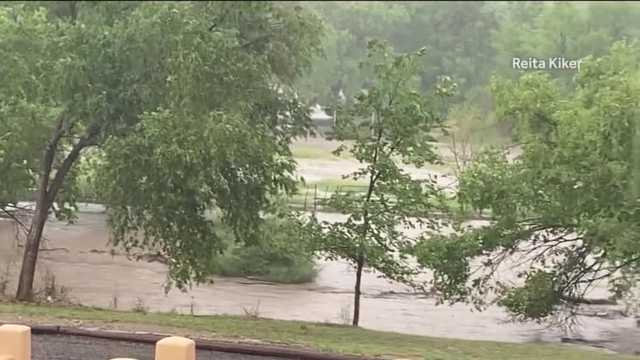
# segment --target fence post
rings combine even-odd
[[[2,325],[0,328],[0,359],[23,360],[31,360],[31,330],[29,327],[17,325]]]
[[[315,216],[317,211],[317,194],[318,186],[319,185],[315,184],[314,191],[313,212],[314,217]]]
[[[161,340],[156,343],[156,349],[155,360],[196,360],[196,349],[194,341],[183,337],[168,337]]]
[[[306,211],[307,209],[307,202],[309,191],[307,188],[305,191],[304,206],[303,211]]]

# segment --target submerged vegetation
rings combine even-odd
[[[227,246],[220,254],[214,254],[209,261],[208,267],[210,274],[234,277],[250,277],[261,280],[282,283],[300,283],[311,282],[317,274],[314,261],[314,254],[311,242],[296,230],[296,220],[288,217],[269,217],[260,225],[259,234],[255,242],[236,241],[230,229],[220,231]]]

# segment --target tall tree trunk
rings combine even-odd
[[[48,212],[52,202],[47,201],[50,197],[48,191],[51,173],[56,152],[59,142],[65,130],[64,124],[64,120],[61,115],[57,123],[57,126],[43,153],[39,181],[35,212],[30,227],[25,244],[25,248],[16,297],[20,301],[28,301],[32,300],[33,292],[33,285],[39,248],[44,227],[46,221],[48,216]]]
[[[371,169],[369,180],[368,189],[365,198],[364,204],[362,233],[359,246],[356,267],[356,281],[354,295],[354,312],[352,326],[359,326],[361,289],[361,284],[362,274],[365,263],[366,255],[365,244],[369,229],[369,217],[368,204],[370,201],[374,191],[376,183],[381,173]],[[380,143],[382,136],[382,131],[381,127],[378,131],[375,150],[372,163],[373,166],[377,165],[379,155]],[[374,130],[373,124],[376,118],[374,112],[372,115],[372,134]]]
[[[361,286],[361,282],[364,263],[364,257],[360,256],[357,261],[356,274],[356,279],[354,297],[354,309],[353,320],[352,325],[357,327],[359,325],[360,311]]]
[[[25,248],[16,297],[20,301],[28,301],[32,300],[33,294],[33,286],[38,255],[44,227],[47,220],[49,210],[51,205],[48,201],[45,194],[41,193],[38,197],[35,213],[26,239]]]
[[[16,297],[20,301],[31,301],[33,296],[33,284],[36,270],[36,266],[42,235],[48,216],[49,211],[53,204],[57,195],[62,188],[66,177],[75,162],[79,158],[81,150],[92,144],[94,133],[92,132],[78,141],[73,147],[61,165],[57,170],[53,179],[50,179],[58,144],[62,136],[68,129],[61,117],[57,127],[44,152],[42,161],[38,194],[35,211],[25,244],[25,248]]]

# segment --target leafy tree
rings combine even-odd
[[[415,271],[407,260],[406,250],[410,247],[411,241],[399,228],[423,225],[435,228],[437,223],[429,219],[418,220],[411,218],[417,214],[425,214],[439,205],[440,193],[434,180],[414,180],[400,167],[399,160],[419,166],[438,161],[429,132],[441,126],[440,103],[434,98],[422,96],[417,89],[419,85],[417,77],[423,50],[414,53],[394,55],[383,43],[372,41],[369,45],[369,56],[363,64],[375,75],[370,88],[357,97],[341,116],[337,131],[338,139],[355,138],[354,143],[349,151],[364,167],[348,176],[354,179],[365,179],[368,185],[366,193],[347,193],[335,192],[327,204],[348,216],[345,221],[332,223],[326,221],[317,225],[323,230],[318,249],[330,259],[345,259],[352,264],[356,272],[353,325],[357,326],[359,322],[362,273],[365,267],[378,271],[387,278],[408,282]],[[439,95],[445,95],[449,89],[449,83],[438,88]],[[339,147],[337,154],[345,149]]]
[[[345,30],[338,30],[327,24],[322,42],[323,54],[314,61],[311,72],[298,80],[297,87],[303,96],[310,98],[313,103],[328,106],[338,103],[339,96],[341,91],[349,93],[354,86],[362,83],[362,79],[350,79],[347,83],[348,74],[357,70],[357,63],[350,58],[343,56],[344,52],[352,45],[352,36]]]
[[[606,54],[613,43],[620,40],[637,38],[640,33],[640,27],[636,19],[640,16],[640,7],[631,3],[594,3],[582,4],[567,2],[550,3],[546,2],[514,2],[505,6],[500,12],[499,30],[494,34],[493,41],[498,61],[496,71],[503,75],[517,76],[522,70],[512,70],[511,62],[513,57],[534,57],[538,58],[559,57],[578,59],[591,55],[602,56]],[[571,71],[559,70],[548,70],[553,76],[562,79],[564,85],[571,85],[575,74]]]
[[[399,6],[393,3],[375,1],[373,2],[305,2],[305,5],[312,9],[324,19],[327,30],[323,39],[324,57],[316,59],[312,71],[300,81],[300,88],[307,96],[314,97],[321,103],[334,106],[338,97],[339,91],[343,91],[348,99],[352,98],[365,84],[367,77],[372,75],[358,70],[359,60],[366,55],[368,41],[375,38],[391,40],[390,36],[393,29],[404,26],[408,20],[408,10],[403,6]]]
[[[426,2],[420,3],[408,2],[405,6],[409,14],[409,20],[404,26],[393,28],[392,38],[395,48],[402,51],[426,45],[427,52],[423,59],[424,63],[421,72],[422,89],[428,90],[437,84],[439,78],[446,75],[452,77],[461,90],[460,95],[465,97],[469,96],[472,89],[484,86],[495,68],[495,51],[492,45],[492,32],[498,28],[495,11],[488,2],[470,2],[449,1],[447,2]]]
[[[482,153],[460,178],[459,197],[475,208],[490,210],[491,224],[477,229],[463,229],[452,235],[422,240],[417,247],[418,261],[434,271],[434,284],[446,300],[473,301],[481,308],[487,298],[496,299],[519,319],[541,319],[560,314],[587,300],[585,293],[601,281],[607,281],[614,297],[622,296],[634,286],[640,265],[640,211],[637,193],[639,103],[640,93],[638,48],[632,45],[617,42],[606,56],[586,59],[577,78],[575,92],[560,92],[561,85],[547,74],[537,73],[526,74],[514,82],[502,82],[495,88],[497,105],[502,115],[512,117],[517,124],[523,153],[511,162],[504,152],[497,149]],[[497,272],[517,264],[517,279],[496,279]]]
[[[466,97],[468,90],[485,85],[494,68],[495,54],[492,44],[492,34],[498,27],[494,9],[486,2],[463,3],[459,2],[377,2],[348,2],[314,3],[309,5],[323,17],[329,30],[325,39],[326,57],[318,60],[313,72],[303,78],[302,85],[306,92],[315,95],[325,104],[331,103],[332,97],[327,94],[333,87],[340,88],[351,98],[365,83],[372,74],[357,71],[359,61],[366,53],[367,42],[371,39],[383,39],[398,51],[403,52],[426,46],[427,52],[422,58],[424,66],[419,71],[422,89],[428,90],[434,87],[440,77],[446,75],[454,78]]]
[[[48,16],[46,9],[17,3],[0,8],[0,54],[6,61],[0,72],[4,82],[0,89],[0,128],[3,135],[0,169],[7,169],[8,183],[3,182],[0,202],[15,203],[23,192],[36,191],[36,207],[27,237],[17,296],[20,300],[30,299],[40,240],[51,207],[62,217],[71,216],[77,191],[75,166],[91,147],[101,153],[100,188],[110,208],[110,220],[116,245],[161,249],[170,259],[170,275],[179,287],[203,278],[202,260],[218,245],[207,210],[221,208],[224,220],[239,232],[251,233],[269,200],[269,194],[293,189],[293,162],[287,145],[292,137],[308,131],[306,107],[296,100],[290,85],[307,69],[318,48],[321,23],[303,9],[264,2],[224,3],[129,3],[116,6],[80,2],[70,16]]]

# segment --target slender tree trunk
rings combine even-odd
[[[365,263],[366,255],[366,251],[364,247],[369,229],[369,217],[368,204],[370,201],[374,191],[376,183],[381,173],[372,170],[370,173],[368,188],[365,198],[364,204],[362,233],[359,246],[359,252],[356,264],[356,281],[354,295],[354,312],[352,325],[357,327],[359,325],[360,311],[361,285],[362,274]],[[379,145],[382,138],[382,129],[379,129],[377,136],[377,144],[373,158],[372,165],[376,166],[378,161],[379,153]],[[373,125],[376,117],[374,112],[372,115],[372,134],[374,130]]]
[[[69,1],[68,4],[70,12],[70,18],[71,24],[75,25],[78,14],[78,2],[76,1]]]
[[[32,300],[33,292],[33,286],[40,243],[44,227],[48,216],[48,212],[52,202],[47,201],[50,197],[48,191],[51,173],[58,144],[64,132],[64,121],[62,116],[57,123],[57,127],[46,147],[43,154],[39,179],[39,183],[35,211],[27,237],[25,244],[25,248],[16,297],[20,301],[28,301]]]
[[[354,309],[353,320],[352,325],[356,327],[359,325],[360,311],[361,286],[361,282],[364,265],[364,257],[360,256],[357,261],[356,274],[356,279],[354,297]]]
[[[55,173],[54,178],[50,178],[59,141],[68,128],[61,117],[57,127],[44,152],[39,181],[40,181],[35,211],[25,244],[25,248],[16,297],[20,301],[31,301],[33,296],[33,284],[36,270],[36,266],[42,235],[48,216],[49,211],[55,200],[57,195],[62,188],[66,177],[75,162],[79,158],[81,150],[92,144],[94,132],[90,133],[76,143]]]
[[[25,248],[16,297],[20,301],[28,301],[32,300],[33,294],[33,286],[38,255],[44,227],[47,220],[49,209],[51,205],[46,198],[46,194],[38,196],[35,213],[26,239]]]

